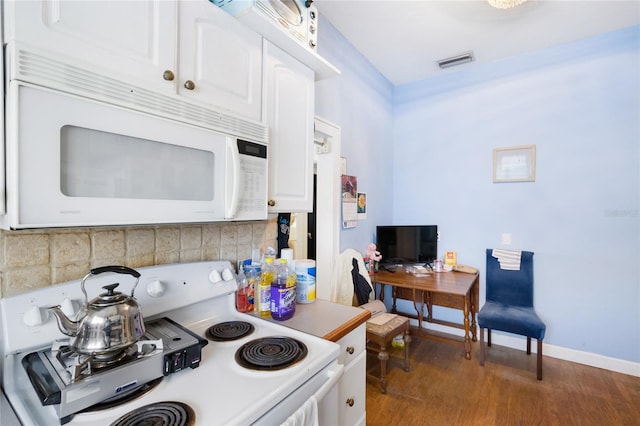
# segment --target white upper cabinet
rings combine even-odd
[[[161,0],[111,1],[40,0],[4,2],[8,43],[17,43],[21,52],[28,51],[28,58],[38,57],[37,68],[42,68],[42,63],[52,67],[51,71],[31,72],[18,71],[21,79],[90,96],[94,94],[102,100],[155,107],[176,114],[181,112],[172,110],[176,101],[157,98],[154,94],[179,95],[181,99],[205,108],[212,108],[259,122],[262,117],[262,37],[240,24],[232,17],[207,0],[175,1]],[[75,80],[70,79],[66,66],[73,66]],[[98,89],[93,84],[102,77],[107,77],[106,83],[101,81]],[[202,111],[190,112],[193,116],[202,115]]]
[[[232,17],[208,1],[180,2],[179,17],[179,47],[178,54],[179,60],[178,91],[180,95],[208,103],[213,103],[255,120],[261,120],[262,92],[262,37],[239,23]]]
[[[265,101],[266,121],[269,127],[269,196],[269,212],[310,212],[313,207],[313,158],[314,74],[312,70],[277,47],[265,40],[263,49],[265,53],[265,78],[266,92]]]
[[[137,85],[151,89],[173,91],[173,84],[163,79],[163,71],[175,69],[175,42],[176,3],[156,0],[139,1],[11,1],[3,2],[5,12],[6,42],[18,41],[26,50],[32,48],[37,52],[53,55],[58,61],[109,76],[126,78]]]

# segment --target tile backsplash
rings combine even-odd
[[[108,265],[124,265],[132,268],[171,263],[210,260],[229,260],[234,264],[240,259],[251,258],[252,248],[260,248],[264,254],[267,247],[277,247],[277,229],[276,218],[265,221],[225,223],[143,226],[135,227],[106,227],[8,231],[0,231],[0,296],[8,296],[59,283],[82,278],[92,268]]]

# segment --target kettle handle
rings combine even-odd
[[[139,272],[131,268],[124,266],[114,265],[106,266],[95,268],[90,271],[89,275],[96,275],[107,272],[111,272],[123,274],[128,274],[133,276],[138,279],[141,275]]]
[[[131,268],[125,266],[115,265],[110,265],[91,269],[90,272],[81,280],[81,289],[85,297],[85,305],[89,304],[88,303],[88,296],[85,289],[85,282],[88,277],[99,274],[109,272],[132,275],[136,280],[131,293],[131,297],[134,297],[134,291],[138,284],[141,274],[137,271]]]

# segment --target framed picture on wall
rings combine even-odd
[[[358,220],[362,220],[367,218],[367,202],[366,193],[361,192],[357,192],[357,210]]]
[[[493,183],[508,182],[520,182],[535,181],[536,149],[535,145],[524,146],[500,148],[493,149]]]
[[[358,217],[357,206],[357,176],[343,175],[341,176],[342,188],[342,210],[343,228],[354,228],[357,224]]]

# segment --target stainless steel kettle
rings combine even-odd
[[[60,331],[64,334],[75,338],[71,344],[71,348],[75,353],[101,355],[116,353],[136,343],[143,335],[145,331],[142,314],[134,295],[141,274],[133,269],[123,266],[104,266],[92,270],[81,280],[81,288],[85,298],[85,303],[79,314],[80,318],[76,321],[69,318],[62,310],[60,306],[53,306],[48,309],[55,315]],[[88,278],[106,272],[111,272],[131,275],[137,279],[129,296],[114,290],[120,283],[114,283],[103,287],[106,291],[89,302],[85,286],[85,282]]]

